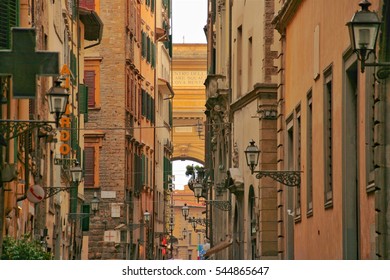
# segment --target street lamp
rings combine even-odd
[[[194,195],[197,199],[198,203],[199,202],[199,198],[202,197],[203,185],[201,183],[195,182],[197,183],[194,183],[193,187],[194,191]]]
[[[56,125],[57,128],[61,117],[66,111],[66,106],[67,108],[69,94],[66,89],[65,89],[61,87],[61,81],[57,79],[54,83],[54,85],[49,91],[46,95],[48,96],[49,104],[49,109],[50,113],[55,115]]]
[[[245,151],[246,158],[247,164],[251,171],[251,174],[256,174],[256,178],[259,179],[263,177],[269,177],[287,186],[291,187],[296,186],[300,186],[301,178],[301,171],[256,171],[254,170],[258,163],[260,152],[259,148],[255,144],[254,140],[252,140]]]
[[[144,221],[147,223],[151,222],[150,221],[150,214],[147,209],[144,213]]]
[[[147,209],[144,213],[144,221],[146,225],[146,242],[147,248],[146,246],[147,252],[147,259],[151,260],[152,258],[153,260],[153,248],[152,241],[150,237],[151,233],[150,224],[150,214]]]
[[[91,204],[91,210],[92,210],[94,214],[98,211],[99,207],[99,203],[100,201],[97,196],[97,194],[98,193],[94,192],[94,196],[92,200],[91,201],[90,206]]]
[[[353,16],[350,22],[346,23],[349,29],[349,33],[352,47],[353,51],[356,53],[358,58],[361,62],[361,72],[364,73],[365,66],[385,66],[385,69],[378,71],[377,76],[380,78],[385,78],[389,76],[390,70],[390,63],[386,62],[380,63],[376,62],[372,63],[365,63],[371,53],[375,54],[376,45],[380,27],[382,23],[379,19],[377,13],[373,12],[368,9],[371,4],[368,0],[362,0],[359,4],[361,10],[356,12]]]
[[[72,181],[76,184],[78,185],[81,181],[82,177],[82,171],[83,171],[78,162],[76,162],[75,166],[73,166],[70,170],[72,177]]]
[[[189,208],[186,203],[185,203],[183,207],[182,208],[182,214],[184,217],[186,221],[187,219],[187,218],[189,215]]]
[[[245,151],[247,165],[250,167],[251,171],[252,175],[253,173],[255,168],[258,164],[259,157],[260,153],[260,151],[256,145],[255,146],[255,141],[252,139],[250,142],[250,146],[249,144]]]

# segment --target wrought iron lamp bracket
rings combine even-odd
[[[232,208],[231,202],[230,201],[212,200],[208,200],[205,202],[213,206],[214,206],[218,209],[222,210],[223,211],[230,211]]]
[[[44,199],[46,199],[62,191],[66,191],[68,192],[72,189],[77,187],[74,186],[71,186],[67,187],[41,187],[45,190],[45,194]]]
[[[90,217],[91,214],[89,213],[69,213],[68,215],[70,220],[83,219],[89,217]]]
[[[39,128],[44,130],[44,132],[49,133],[53,131],[53,126],[50,124],[55,124],[55,121],[49,121],[27,120],[1,120],[0,123],[0,134],[4,135],[4,138],[7,140],[15,138],[20,135],[28,131],[30,131],[36,128]]]
[[[300,186],[301,178],[301,172],[303,171],[254,171],[252,172],[256,174],[256,178],[259,179],[263,177],[269,177],[278,182],[290,187],[299,186]]]

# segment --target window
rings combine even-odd
[[[298,106],[295,111],[296,123],[295,129],[296,129],[295,135],[296,139],[295,138],[296,142],[294,149],[294,153],[296,158],[296,166],[293,170],[301,170],[301,115],[300,106]],[[297,221],[301,219],[301,188],[302,187],[298,186],[295,189],[295,221]]]
[[[85,186],[88,187],[95,187],[95,173],[96,175],[95,169],[96,161],[95,163],[96,158],[95,153],[95,148],[96,147],[93,146],[89,147],[85,147],[84,150],[85,155],[84,160],[84,178]]]
[[[248,90],[250,90],[253,88],[252,85],[252,81],[253,63],[253,50],[252,37],[250,37],[248,43]]]
[[[307,193],[307,215],[309,216],[313,214],[313,158],[313,147],[312,143],[313,139],[313,126],[312,121],[313,123],[312,117],[313,119],[312,110],[312,94],[311,90],[307,96],[307,129],[306,142],[307,164],[307,175],[306,173],[307,179],[306,185]]]
[[[0,49],[10,49],[11,45],[11,27],[18,26],[19,10],[19,1],[11,0],[2,0],[0,3]]]
[[[241,96],[242,92],[241,94],[242,73],[242,26],[239,26],[237,30],[237,71],[236,76],[237,74],[237,98]]]
[[[98,60],[86,60],[85,62],[84,77],[84,84],[87,85],[88,89],[88,108],[100,108],[100,61]]]
[[[324,183],[325,203],[325,207],[329,207],[332,205],[333,195],[333,186],[332,159],[333,161],[332,152],[333,128],[332,114],[333,112],[332,106],[333,106],[332,96],[333,92],[332,83],[332,70],[330,67],[324,74],[324,122]]]
[[[100,151],[102,144],[102,140],[105,134],[96,134],[92,135],[85,135],[84,144],[84,157],[83,161],[84,169],[84,183],[85,187],[91,188],[95,188],[99,187],[99,159]]]

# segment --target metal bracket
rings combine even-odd
[[[77,188],[75,187],[70,186],[68,187],[41,187],[44,189],[45,193],[44,199],[48,198],[55,195],[56,194],[62,191],[66,191],[68,192],[73,188]]]
[[[231,202],[229,201],[211,200],[206,200],[206,204],[207,203],[213,206],[214,206],[218,209],[222,210],[223,211],[230,211],[232,208]]]
[[[73,220],[86,218],[90,216],[92,214],[88,213],[70,213],[68,214],[69,218],[69,219]]]
[[[259,179],[263,177],[269,177],[289,187],[300,186],[301,178],[301,172],[303,171],[253,171],[255,172],[252,172],[256,174],[256,178]]]
[[[42,129],[47,133],[49,133],[53,131],[53,127],[50,125],[57,123],[54,121],[48,121],[28,120],[0,120],[0,134],[4,135],[5,140],[9,140],[14,138],[28,131],[30,131],[34,129],[34,128],[38,128]]]

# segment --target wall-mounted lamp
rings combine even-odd
[[[376,12],[371,11],[368,9],[371,4],[368,0],[362,0],[359,4],[361,10],[356,12],[352,18],[347,24],[349,31],[351,43],[353,50],[357,55],[358,58],[361,62],[361,72],[364,73],[365,67],[368,66],[379,66],[383,68],[378,70],[377,74],[378,78],[383,79],[388,77],[390,73],[390,62],[382,62],[366,63],[371,53],[375,54],[376,45],[380,27],[382,23],[379,18]]]
[[[287,186],[300,186],[301,178],[301,171],[254,171],[255,168],[258,164],[260,152],[254,140],[251,140],[250,143],[246,149],[245,152],[247,164],[251,171],[251,174],[256,174],[256,178],[259,179],[263,177],[269,177]]]
[[[187,218],[189,215],[189,208],[186,203],[185,203],[183,207],[182,208],[182,214],[185,219],[186,221],[187,219]]]
[[[62,88],[61,85],[61,80],[56,80],[53,87],[49,90],[46,95],[48,96],[49,102],[49,109],[50,113],[55,115],[56,126],[58,127],[60,118],[66,111],[66,106],[67,108],[69,94],[66,89]]]
[[[92,210],[94,214],[98,211],[99,207],[99,203],[100,201],[97,196],[97,194],[98,193],[94,192],[94,196],[90,203],[91,207],[91,211]]]

